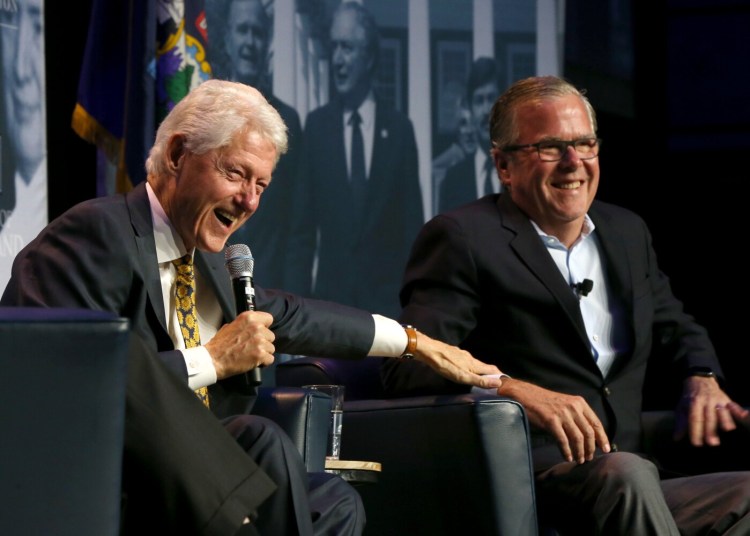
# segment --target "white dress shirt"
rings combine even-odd
[[[562,275],[571,287],[571,291],[578,296],[580,308],[591,348],[591,353],[604,377],[606,377],[617,355],[626,351],[626,325],[623,308],[609,291],[609,284],[606,277],[599,245],[593,221],[586,215],[584,221],[582,233],[569,250],[556,237],[544,233],[534,221],[532,223]],[[583,281],[588,278],[594,283],[590,292],[585,296],[581,296],[573,286]]]

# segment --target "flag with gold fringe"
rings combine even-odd
[[[94,0],[78,90],[77,100],[72,119],[72,126],[78,136],[98,146],[100,157],[106,165],[100,165],[97,180],[97,191],[100,196],[115,190],[123,193],[145,179],[144,163],[160,121],[176,103],[194,87],[211,77],[211,69],[206,57],[207,33],[204,0],[128,0],[122,1]]]

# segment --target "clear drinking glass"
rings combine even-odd
[[[343,416],[343,409],[345,385],[319,385],[305,385],[303,388],[322,392],[327,394],[331,397],[332,407],[329,440],[326,456],[327,460],[338,460],[340,456]]]

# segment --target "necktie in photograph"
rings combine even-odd
[[[177,316],[186,348],[200,347],[200,337],[195,299],[195,278],[192,254],[188,254],[173,261],[177,274],[175,284],[175,300]],[[196,390],[196,394],[207,407],[209,407],[208,390],[205,386]]]
[[[352,191],[353,202],[355,209],[355,213],[359,213],[364,209],[364,205],[366,181],[366,169],[364,151],[364,144],[361,126],[362,120],[356,109],[352,114],[349,121],[352,127],[351,146],[351,165],[350,180]]]

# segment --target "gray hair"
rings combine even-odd
[[[585,105],[594,134],[597,129],[596,115],[593,107],[582,91],[563,79],[553,76],[540,76],[523,79],[514,83],[496,100],[491,111],[489,123],[490,138],[495,146],[501,149],[516,142],[519,134],[519,130],[516,120],[516,111],[520,105],[532,102],[537,102],[572,95],[579,97]]]
[[[276,110],[259,91],[245,84],[223,80],[213,79],[204,82],[189,92],[183,99],[179,101],[162,122],[157,130],[155,142],[146,161],[146,170],[149,176],[159,177],[167,174],[164,154],[168,147],[169,140],[176,134],[184,135],[184,145],[186,149],[195,154],[199,155],[231,145],[238,136],[248,136],[256,133],[273,145],[276,151],[276,162],[288,149],[287,127]]]

